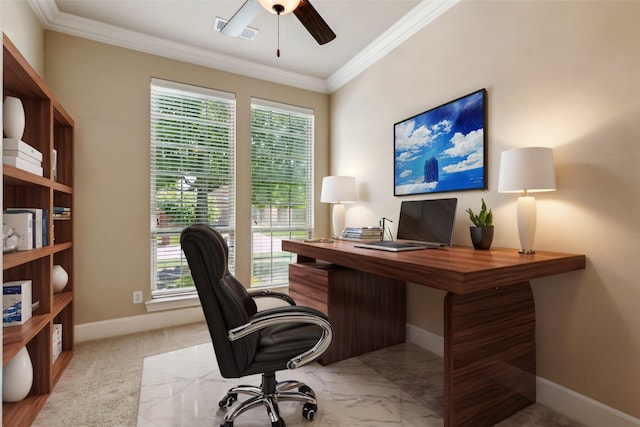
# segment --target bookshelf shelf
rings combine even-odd
[[[23,325],[9,327],[3,329],[3,362],[6,360],[10,360],[19,350],[30,342],[49,322],[49,316],[45,315],[35,315]]]
[[[73,120],[56,99],[45,84],[9,39],[3,33],[3,90],[5,95],[20,98],[24,106],[26,127],[22,140],[42,154],[43,177],[3,163],[3,208],[34,208],[47,210],[47,244],[40,248],[2,254],[3,282],[14,280],[32,280],[32,301],[39,303],[31,318],[22,325],[3,328],[3,366],[25,346],[30,354],[34,372],[33,384],[28,396],[19,402],[2,404],[3,426],[29,426],[37,416],[73,355],[73,302],[74,298],[73,261],[73,226],[72,219],[64,221],[64,225],[54,225],[53,207],[60,203],[71,209],[73,200]],[[52,283],[53,267],[56,263],[62,265],[69,275],[69,280],[63,291],[54,295]],[[52,345],[54,324],[62,324],[62,351],[54,363]],[[53,176],[54,150],[57,154],[58,162],[57,175]]]

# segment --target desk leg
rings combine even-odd
[[[445,399],[444,426],[491,426],[535,402],[536,396],[536,382],[535,308],[531,286],[527,281],[519,284],[466,295],[448,293],[445,299]]]
[[[362,354],[406,342],[406,286],[404,282],[350,269],[334,271],[330,273],[328,315],[334,329],[334,340],[332,346],[320,361],[324,365],[332,363]]]

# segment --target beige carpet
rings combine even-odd
[[[32,425],[38,427],[67,427],[72,426],[95,427],[131,427],[136,425],[143,361],[145,357],[208,342],[210,338],[206,326],[204,322],[195,324],[158,330],[80,344],[75,347],[74,356],[40,413]]]

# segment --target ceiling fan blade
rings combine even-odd
[[[321,46],[335,39],[336,35],[308,0],[300,0],[299,4],[293,11],[293,12],[303,25]]]
[[[221,33],[230,36],[235,37],[239,36],[242,32],[253,20],[262,8],[258,0],[247,0],[238,10],[221,30]]]

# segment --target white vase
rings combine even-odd
[[[4,99],[3,108],[3,130],[7,138],[18,139],[22,139],[25,126],[25,115],[22,102],[19,98],[8,96]]]
[[[61,265],[54,265],[53,268],[52,281],[54,293],[61,292],[65,287],[68,282],[68,274]]]
[[[16,402],[25,398],[31,389],[33,381],[33,366],[27,349],[24,347],[3,367],[3,378],[2,382],[3,402]]]

